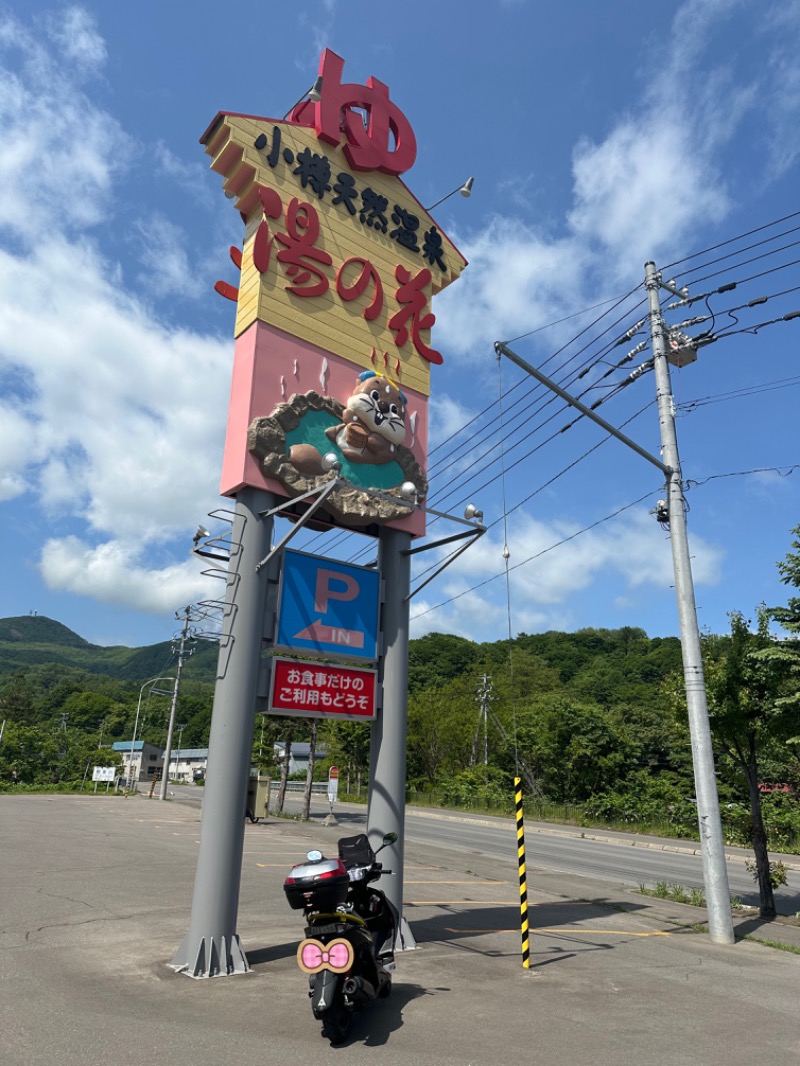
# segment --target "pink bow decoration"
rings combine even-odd
[[[325,944],[315,939],[307,939],[301,942],[297,951],[297,959],[299,967],[306,973],[316,973],[324,969],[337,973],[347,972],[353,965],[353,949],[349,942],[341,938],[337,938]]]

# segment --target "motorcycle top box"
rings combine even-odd
[[[284,882],[284,892],[291,908],[297,910],[334,910],[346,901],[350,879],[348,873],[340,859],[313,859],[310,854],[308,862],[295,866]]]

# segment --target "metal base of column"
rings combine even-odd
[[[229,943],[223,937],[218,940],[211,938],[201,938],[199,944],[189,942],[191,937],[187,936],[169,965],[178,972],[197,979],[251,972],[250,968],[238,936],[234,934]]]
[[[417,945],[410,926],[405,917],[401,917],[401,921],[400,928],[397,934],[395,944],[395,952],[400,951],[415,950]]]

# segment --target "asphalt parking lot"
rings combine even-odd
[[[188,928],[199,830],[199,811],[185,805],[131,797],[4,796],[0,797],[2,915],[0,965],[3,1062],[11,1066],[56,1062],[65,1066],[107,1062],[130,1066],[158,1057],[178,1066],[217,1061],[367,1061],[377,1046],[386,1065],[492,1066],[509,1058],[556,1064],[699,1064],[735,1066],[760,1060],[794,1062],[800,1049],[796,1006],[800,956],[745,939],[732,947],[717,946],[694,927],[704,916],[697,908],[642,897],[618,885],[529,868],[531,969],[521,966],[518,881],[514,856],[505,864],[437,849],[407,846],[404,907],[419,948],[399,955],[393,995],[358,1016],[347,1044],[332,1049],[319,1035],[294,958],[303,920],[283,899],[282,878],[325,833],[335,840],[336,830],[279,818],[246,827],[238,931],[252,968],[251,974],[197,981],[173,972],[168,964]],[[765,933],[759,922],[737,922],[738,933]],[[790,946],[800,946],[795,928],[775,933]]]

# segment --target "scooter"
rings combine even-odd
[[[306,923],[305,936],[297,951],[298,966],[308,975],[312,1013],[322,1024],[322,1036],[333,1044],[342,1042],[347,1036],[353,1014],[372,1000],[389,995],[395,966],[394,955],[395,939],[400,922],[398,911],[384,893],[371,884],[383,874],[390,874],[377,859],[377,854],[385,847],[396,842],[397,833],[388,833],[377,852],[372,849],[365,834],[339,839],[337,859],[328,859],[318,850],[308,851],[306,862],[296,865],[284,882],[284,891],[291,908],[303,911]]]

